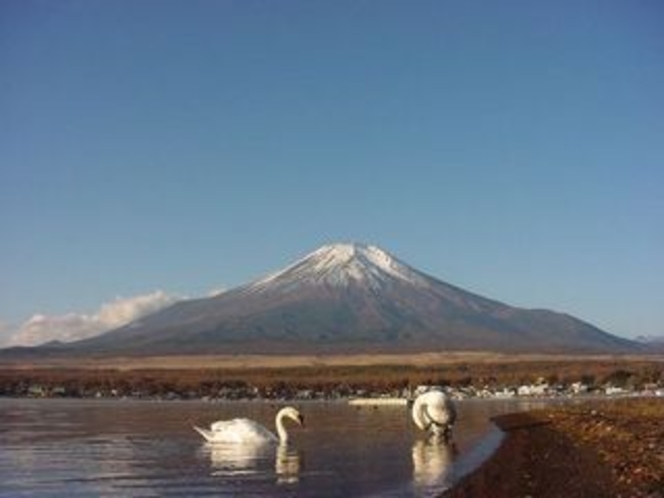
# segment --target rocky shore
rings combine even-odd
[[[626,398],[625,399],[596,401],[498,417],[494,421],[507,435],[494,455],[480,467],[443,495],[444,498],[465,498],[490,496],[494,498],[536,497],[540,498],[619,497],[664,498],[664,398]]]

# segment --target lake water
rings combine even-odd
[[[291,440],[287,447],[269,447],[262,450],[208,445],[190,428],[194,424],[206,426],[213,421],[241,416],[252,418],[274,431],[274,415],[281,405],[265,402],[231,402],[227,403],[96,400],[70,400],[0,399],[0,496],[122,496],[143,497],[166,496],[292,496],[340,497],[359,496],[433,496],[438,494],[489,454],[499,444],[500,434],[487,420],[493,415],[533,407],[532,403],[512,400],[468,401],[458,402],[459,420],[454,432],[454,446],[429,442],[414,426],[405,407],[356,408],[342,402],[316,402],[294,403],[305,417],[306,429],[287,423]]]

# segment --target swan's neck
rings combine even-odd
[[[287,442],[288,438],[288,435],[283,423],[284,416],[285,415],[281,412],[277,414],[275,424],[276,422],[276,427],[279,440],[283,443]]]

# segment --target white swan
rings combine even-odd
[[[300,425],[304,425],[304,419],[297,409],[290,407],[285,407],[278,412],[275,418],[275,422],[277,431],[277,436],[258,423],[249,419],[243,418],[238,418],[226,421],[219,421],[212,423],[209,430],[194,426],[193,428],[200,434],[210,443],[245,444],[253,444],[284,443],[288,441],[288,434],[283,424],[284,418],[289,418]]]
[[[412,408],[412,417],[414,422],[420,429],[428,432],[432,432],[435,436],[442,436],[446,442],[450,439],[453,426],[456,421],[457,416],[455,407],[451,399],[443,391],[433,390],[425,393],[417,397],[414,402]]]

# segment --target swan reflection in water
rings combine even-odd
[[[301,454],[293,447],[285,443],[274,445],[229,444],[225,443],[206,443],[203,450],[209,454],[214,476],[243,476],[259,474],[268,474],[273,460],[277,483],[282,484],[298,483],[302,464]]]
[[[285,444],[280,444],[277,448],[275,463],[275,471],[277,475],[277,482],[281,484],[291,484],[299,482],[299,478],[302,467],[302,460],[300,452],[299,452],[292,447]]]
[[[422,440],[417,440],[412,447],[413,473],[413,480],[416,486],[421,487],[429,487],[439,485],[445,482],[456,453],[456,446],[449,443],[442,442],[437,438],[429,438]]]

